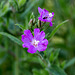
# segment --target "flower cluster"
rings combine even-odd
[[[34,53],[38,50],[39,52],[42,51],[46,50],[48,44],[48,40],[47,39],[43,39],[45,38],[45,34],[44,31],[41,31],[41,33],[39,28],[35,28],[34,31],[34,38],[30,30],[25,30],[23,36],[22,34],[22,39],[21,39],[23,43],[22,47],[23,45],[23,48],[27,47],[29,49],[27,50],[28,52],[33,54]]]
[[[38,17],[39,20],[45,22],[50,22],[50,24],[48,25],[52,26],[54,24],[52,24],[54,13],[55,12],[50,13],[45,9],[40,9],[42,8],[38,7],[38,10],[40,14],[40,17]]]
[[[48,41],[49,40],[45,39],[45,32],[43,31],[41,31],[41,33],[39,28],[35,28],[34,31],[34,37],[32,34],[30,30],[25,30],[23,36],[22,34],[22,39],[21,39],[23,43],[22,45],[24,49],[25,47],[28,48],[27,52],[32,53],[32,54],[36,52],[38,49],[39,53],[41,51],[45,51],[47,47],[48,43]],[[40,14],[40,17],[37,18],[40,20],[41,23],[41,21],[46,22],[50,22],[50,24],[48,25],[52,26],[52,22],[54,14],[54,12],[50,13],[45,9],[40,9],[42,8],[38,7],[38,10]],[[32,20],[31,18],[30,23]]]

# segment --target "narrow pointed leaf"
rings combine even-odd
[[[71,59],[68,63],[65,64],[64,69],[65,69],[70,66],[74,64],[75,64],[75,58]]]
[[[55,65],[50,65],[52,66],[48,68],[48,72],[49,70],[50,74],[55,75],[68,75],[63,71],[65,70],[63,70],[59,67]]]
[[[18,0],[18,3],[19,7],[23,6],[26,2],[26,0]]]
[[[23,30],[25,30],[24,26],[19,24],[14,24],[16,25]]]
[[[0,34],[6,36],[7,37],[19,45],[23,46],[22,45],[22,42],[17,38],[9,34],[4,32],[0,32]]]
[[[68,22],[68,20],[66,20],[64,21],[58,25],[56,27],[52,32],[50,35],[49,37],[48,35],[48,39],[51,39],[56,32],[64,23]]]
[[[27,15],[28,11],[29,13],[30,11],[34,5],[38,2],[38,0],[34,0],[36,1],[33,1],[27,9],[22,13],[21,17],[25,17],[23,16]]]
[[[33,21],[35,17],[33,11],[30,17],[30,20],[33,19]]]

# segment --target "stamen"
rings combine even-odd
[[[33,46],[36,47],[38,46],[39,41],[33,40],[32,43]]]
[[[49,13],[49,17],[52,17],[53,16],[52,13]]]

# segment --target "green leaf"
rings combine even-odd
[[[29,13],[30,11],[34,5],[39,1],[37,0],[36,0],[32,2],[26,10],[22,13],[21,17],[25,17],[23,16],[27,15],[28,11]]]
[[[26,2],[26,0],[18,0],[18,3],[19,7],[23,6]]]
[[[5,55],[1,58],[0,56],[0,66],[4,61],[5,63],[6,58],[7,58],[7,54]]]
[[[33,11],[30,17],[30,20],[33,19],[33,21],[35,17]]]
[[[10,9],[9,8],[9,3],[6,3],[3,8],[3,9],[0,10],[0,17],[5,15]]]
[[[68,75],[63,71],[65,70],[63,70],[59,67],[53,64],[54,65],[50,65],[52,66],[47,69],[50,73],[50,74],[55,75]]]
[[[13,36],[9,34],[4,32],[0,32],[0,34],[6,36],[7,37],[19,45],[23,46],[22,45],[22,42],[20,40]]]
[[[4,1],[3,0],[0,4],[0,10],[2,8],[4,3],[6,2]]]
[[[25,27],[24,26],[19,24],[14,24],[16,25],[24,31],[25,29]]]
[[[54,59],[54,55],[52,51],[49,59],[51,63]]]
[[[58,57],[60,49],[56,49],[54,53],[54,59],[55,61]]]
[[[52,51],[51,54],[49,58],[50,62],[56,61],[58,57],[60,49],[56,49],[53,53]]]
[[[63,70],[66,63],[66,61],[64,61],[60,64],[61,68],[63,68]]]
[[[50,46],[48,46],[46,51],[44,51],[45,54],[49,59],[50,55],[54,49],[55,48],[51,48]]]
[[[38,51],[37,50],[36,54],[39,58],[40,62],[39,60],[40,64],[44,67],[47,66],[47,62],[46,61]]]
[[[6,60],[7,56],[8,56],[6,51],[4,50],[2,50],[4,49],[0,47],[0,65]]]
[[[70,66],[74,64],[75,64],[75,58],[71,59],[68,63],[65,64],[64,69],[65,69]]]
[[[48,35],[48,39],[51,39],[56,32],[64,23],[68,22],[68,20],[66,20],[64,21],[58,25],[56,27],[52,32],[50,35],[49,37]]]
[[[33,71],[33,75],[49,75],[49,72],[45,69],[38,70],[36,69],[31,70]]]

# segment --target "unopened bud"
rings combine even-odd
[[[33,20],[32,18],[29,22],[29,25],[32,25],[33,24]]]
[[[33,22],[35,26],[36,21],[34,17],[34,21]]]
[[[41,22],[42,21],[38,20],[38,27],[41,27]]]

